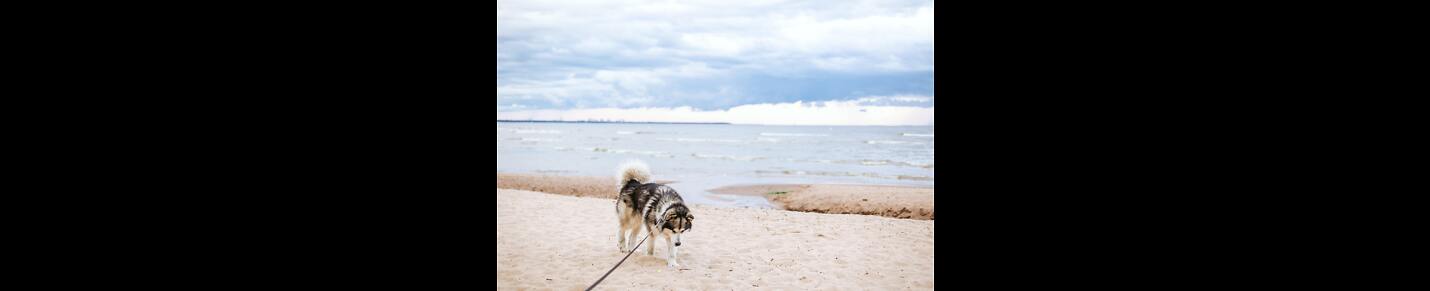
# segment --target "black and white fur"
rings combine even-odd
[[[633,251],[639,241],[637,236],[643,224],[652,237],[665,239],[668,251],[667,266],[677,267],[678,247],[682,244],[681,235],[692,227],[693,216],[678,193],[668,186],[656,183],[647,183],[651,177],[647,166],[639,161],[630,161],[620,166],[619,177],[621,184],[616,205],[620,227],[618,231],[618,246],[622,252]],[[648,255],[653,255],[655,242],[648,245]]]

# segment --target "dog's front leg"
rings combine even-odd
[[[660,234],[660,233],[656,231],[655,232],[653,227],[647,227],[649,235],[650,236],[656,236]],[[652,244],[648,245],[648,255],[654,256],[653,255],[653,249],[655,243],[656,242],[652,241]]]
[[[667,240],[667,244],[669,252],[669,256],[667,262],[668,267],[678,267],[677,256],[678,258],[678,247],[673,245]]]

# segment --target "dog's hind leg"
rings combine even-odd
[[[634,243],[627,238],[631,236],[633,240],[634,233],[629,235],[626,233],[632,231],[630,220],[622,213],[618,213],[619,227],[617,236],[618,238],[618,247],[621,252],[626,252],[632,249],[630,244]],[[635,231],[639,231],[638,227]]]
[[[621,252],[625,252],[627,248],[627,240],[625,235],[627,230],[625,225],[619,225],[618,228],[617,239],[618,237],[618,248]],[[624,224],[623,220],[621,224]]]
[[[627,241],[626,245],[623,251],[627,251],[632,252],[636,251],[638,241],[637,237],[641,230],[640,227],[641,227],[639,223],[633,223],[628,220],[626,225],[626,231],[628,231],[627,237],[626,241]]]
[[[626,241],[625,232],[627,224],[624,216],[622,212],[621,205],[618,197],[616,205],[616,211],[618,222],[618,233],[617,231],[618,248],[621,252],[625,252],[626,248]]]

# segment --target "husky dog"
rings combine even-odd
[[[651,236],[663,238],[666,242],[668,251],[667,265],[671,267],[678,266],[677,260],[678,248],[682,243],[681,234],[691,229],[693,217],[678,193],[668,186],[656,183],[648,183],[650,175],[647,165],[639,161],[631,161],[622,164],[619,171],[620,187],[616,206],[620,227],[618,231],[618,246],[622,252],[635,251],[637,240],[642,224]],[[648,255],[653,255],[655,242],[648,246]]]

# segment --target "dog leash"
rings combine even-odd
[[[637,244],[637,246],[630,251],[623,259],[614,266],[604,275],[589,287],[585,290],[588,291],[593,290],[595,286],[596,286],[601,282],[611,273],[618,267],[632,254],[642,245],[644,241],[650,237],[649,233],[645,238],[643,238],[641,242]]]

